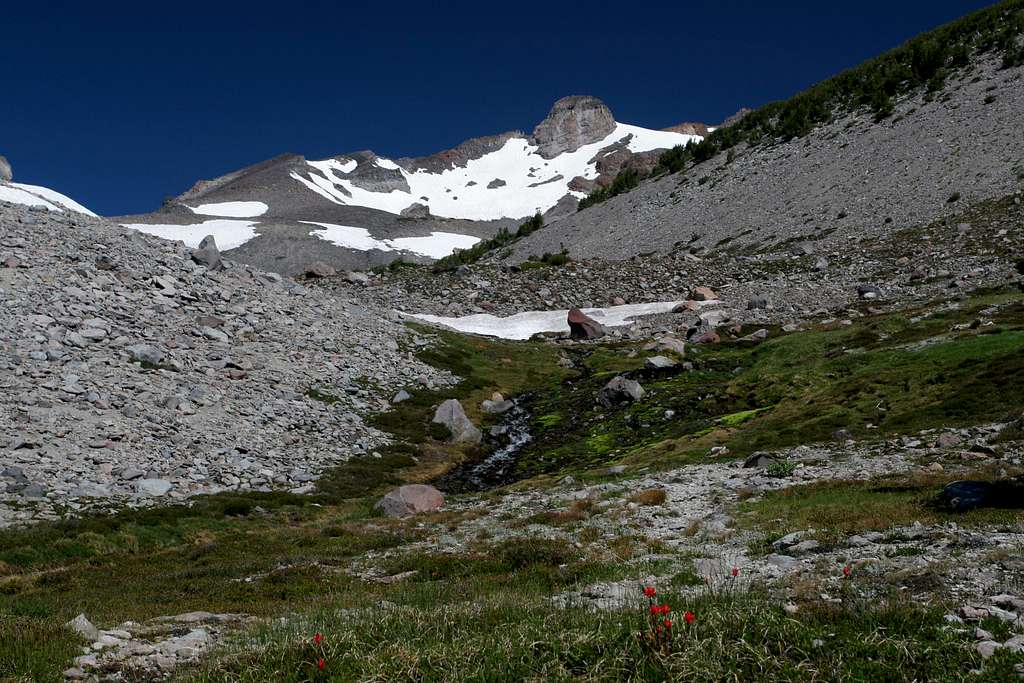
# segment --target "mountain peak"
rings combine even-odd
[[[572,152],[585,145],[602,140],[612,133],[616,125],[611,111],[600,99],[590,96],[568,96],[556,101],[546,118],[533,130],[533,137],[538,148],[538,152],[544,159],[550,159],[564,152]]]

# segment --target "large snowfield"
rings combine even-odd
[[[46,187],[12,182],[0,184],[0,201],[5,201],[13,203],[31,206],[42,206],[51,211],[62,212],[66,209],[94,217],[98,215],[77,202],[62,194]]]
[[[567,320],[568,310],[553,310],[549,311],[528,311],[503,318],[488,314],[478,314],[461,317],[447,317],[424,314],[405,314],[409,317],[462,332],[496,337],[511,340],[527,340],[535,334],[545,332],[569,333],[569,326]],[[587,308],[582,311],[606,327],[617,327],[629,325],[635,317],[665,313],[669,312],[680,302],[674,301],[623,305],[604,308]]]
[[[631,152],[641,152],[683,145],[701,137],[665,131],[659,131],[618,123],[614,131],[604,139],[546,161],[526,138],[509,138],[501,149],[469,161],[465,167],[456,167],[437,173],[420,170],[410,173],[390,160],[379,158],[374,162],[380,169],[398,169],[410,187],[410,191],[373,192],[359,187],[344,177],[356,169],[357,161],[341,158],[307,162],[310,168],[306,174],[292,172],[291,177],[335,204],[362,206],[397,214],[414,203],[426,204],[434,216],[475,220],[491,220],[503,218],[524,218],[551,208],[568,193],[570,180],[578,176],[590,179],[597,177],[595,155],[608,146],[623,141]],[[491,188],[487,186],[495,180],[504,181],[504,185]]]

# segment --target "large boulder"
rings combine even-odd
[[[217,270],[222,269],[223,265],[220,253],[213,235],[206,235],[199,244],[198,248],[192,252],[191,257],[194,262],[204,266],[211,270]]]
[[[0,182],[10,182],[13,178],[12,168],[6,157],[0,155]]]
[[[690,299],[697,301],[708,301],[717,300],[718,296],[713,290],[705,286],[699,286],[692,289],[690,293]]]
[[[330,277],[336,275],[336,270],[330,265],[321,261],[317,261],[307,266],[305,270],[305,276],[312,279],[317,278]]]
[[[455,399],[450,399],[443,402],[437,409],[431,422],[445,426],[451,434],[451,442],[456,443],[480,443],[482,436],[480,430],[470,421],[459,401]]]
[[[417,485],[404,485],[386,494],[375,506],[389,516],[394,517],[405,517],[438,509],[444,504],[444,495],[433,486],[416,484]]]
[[[603,326],[595,320],[585,314],[579,308],[573,308],[568,313],[567,319],[570,330],[570,337],[573,339],[596,339],[604,336],[606,332]]]
[[[600,403],[606,407],[611,407],[620,403],[636,401],[641,399],[644,395],[644,390],[639,383],[621,375],[614,378],[599,392],[598,399]]]
[[[1024,476],[997,481],[977,481],[967,480],[955,481],[944,487],[937,497],[937,504],[954,512],[965,512],[979,508],[1024,509]]]

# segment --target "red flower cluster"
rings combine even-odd
[[[692,623],[694,622],[696,618],[694,614],[690,611],[686,611],[684,614],[684,620],[688,623]]]
[[[649,607],[651,615],[668,614],[671,610],[670,606],[666,604],[662,605],[653,604]]]
[[[644,596],[651,598],[656,595],[656,591],[654,587],[648,586],[643,589]]]

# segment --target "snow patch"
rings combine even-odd
[[[121,224],[125,227],[170,240],[179,240],[185,243],[187,247],[196,248],[206,235],[213,235],[220,250],[224,251],[241,246],[256,236],[255,227],[259,222],[241,220],[215,219],[205,221],[199,224],[184,225],[164,224]]]
[[[379,158],[374,162],[379,168],[398,169],[409,185],[410,191],[373,192],[357,186],[344,176],[356,169],[356,161],[332,159],[306,162],[311,170],[305,173],[291,172],[291,177],[335,204],[361,206],[397,214],[414,203],[425,203],[434,216],[478,220],[492,220],[502,218],[522,218],[550,209],[569,192],[568,185],[577,175],[591,180],[598,176],[594,159],[603,148],[620,142],[633,153],[670,148],[703,139],[699,136],[656,130],[618,123],[612,133],[602,140],[547,160],[542,158],[526,138],[509,138],[501,148],[476,159],[469,160],[465,167],[454,167],[434,174],[423,168],[411,173],[390,160]],[[562,175],[562,180],[538,184],[535,171],[543,168],[546,179]],[[492,189],[486,186],[495,178],[506,179],[506,185]]]
[[[538,333],[546,332],[569,333],[568,310],[530,311],[503,318],[488,314],[478,314],[461,317],[447,317],[424,314],[406,314],[413,318],[462,332],[497,337],[510,340],[526,340]],[[670,312],[680,302],[657,302],[653,303],[631,304],[601,308],[586,308],[583,312],[606,327],[617,327],[629,325],[635,317],[665,313]]]
[[[41,186],[18,183],[0,184],[0,200],[30,206],[42,206],[51,211],[60,212],[66,209],[94,217],[99,217],[87,208],[64,195],[51,189]]]
[[[362,251],[378,250],[383,251],[406,251],[436,259],[442,258],[451,254],[457,249],[467,249],[481,240],[477,237],[445,232],[432,232],[429,236],[397,238],[380,240],[373,237],[367,229],[356,227],[309,221],[300,221],[304,223],[319,226],[321,230],[315,230],[310,233],[319,238],[341,247]]]
[[[187,207],[194,213],[202,215],[236,218],[249,218],[263,216],[269,209],[268,205],[259,201],[234,201],[203,204],[196,207]]]

